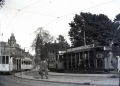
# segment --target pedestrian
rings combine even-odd
[[[43,78],[44,73],[46,77],[47,80],[48,78],[48,66],[46,60],[44,60],[40,62],[40,72],[42,80]]]

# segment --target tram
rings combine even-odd
[[[58,55],[56,56],[55,61],[50,64],[54,63],[52,64],[54,64],[54,69],[58,70],[57,66],[61,66],[64,71],[81,71],[96,72],[94,71],[98,72],[102,72],[106,71],[108,72],[116,69],[117,65],[117,60],[116,56],[120,56],[119,52],[120,50],[120,49],[116,47],[102,46],[96,46],[89,45],[85,46],[79,47],[67,49],[65,53],[62,54],[62,58],[57,57],[60,55]],[[61,64],[60,64],[57,62],[61,62]],[[49,65],[49,69],[51,68]]]
[[[49,57],[48,64],[48,69],[52,71],[63,71],[64,69],[63,60],[63,56],[65,52],[66,54],[66,51],[58,51],[60,52],[56,53],[56,55],[50,58]]]
[[[0,72],[11,72],[16,71],[29,70],[33,68],[32,62],[33,63],[31,59],[26,57],[22,58],[23,59],[19,58],[15,58],[11,56],[7,55],[1,55],[0,58]]]

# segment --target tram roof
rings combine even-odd
[[[72,52],[77,52],[88,51],[96,49],[105,50],[112,50],[113,48],[114,47],[104,46],[82,46],[80,47],[79,47],[67,49],[67,53]]]

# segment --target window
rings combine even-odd
[[[1,55],[3,52],[1,48],[1,50]]]
[[[2,56],[0,56],[0,63],[1,65],[2,57]]]
[[[13,64],[16,64],[16,59],[13,59]]]
[[[30,64],[32,64],[32,61],[30,61]]]
[[[2,64],[5,64],[5,56],[2,56]]]
[[[9,56],[6,56],[6,64],[9,64]]]
[[[24,60],[22,60],[22,64],[24,64]]]
[[[62,61],[63,55],[59,55],[59,61]]]
[[[7,50],[7,54],[9,54],[9,50]]]
[[[58,60],[58,55],[56,55],[56,60]]]
[[[28,60],[28,64],[29,66],[29,62]]]

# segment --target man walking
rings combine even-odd
[[[46,79],[48,79],[48,71],[47,62],[44,60],[40,62],[40,69],[41,77],[43,80],[43,75],[45,72]]]

